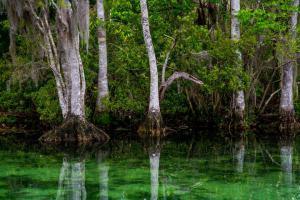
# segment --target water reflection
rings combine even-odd
[[[97,159],[99,171],[99,177],[100,197],[99,199],[102,200],[108,200],[108,194],[109,186],[108,188],[109,174],[109,166],[107,162],[106,161],[107,155],[108,157],[109,152],[105,150],[102,150],[98,151]]]
[[[56,199],[59,200],[85,200],[87,195],[86,193],[85,182],[85,160],[80,158],[79,159],[75,158],[71,158],[70,156],[65,156],[63,159],[63,163],[60,171],[59,182],[58,190]]]
[[[280,145],[280,151],[281,167],[283,174],[283,179],[284,183],[288,184],[292,184],[293,180],[293,144],[293,139],[292,137],[288,137],[288,138],[281,139],[279,143]]]
[[[160,156],[161,148],[160,141],[161,140],[157,139],[156,140],[148,142],[147,143],[146,147],[148,152],[150,164],[151,183],[151,200],[157,200],[159,195],[159,174]]]
[[[244,168],[244,162],[245,152],[244,137],[242,136],[238,138],[235,143],[235,151],[234,153],[236,161],[237,161],[236,166],[236,170],[238,173],[242,173]]]
[[[149,200],[166,199],[225,199],[275,199],[299,199],[299,181],[295,178],[298,168],[296,161],[298,159],[296,146],[300,141],[300,137],[294,143],[293,138],[285,139],[270,138],[257,140],[255,136],[248,135],[240,137],[200,137],[191,142],[191,140],[173,141],[169,140],[164,142],[157,140],[149,142],[131,140],[119,141],[109,144],[109,150],[103,148],[74,153],[69,151],[63,157],[60,151],[50,152],[46,154],[32,152],[0,151],[0,199],[43,199],[74,200],[97,199],[103,200],[114,199],[145,199]]]

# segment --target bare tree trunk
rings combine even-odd
[[[97,16],[101,23],[98,28],[98,33],[99,53],[99,65],[98,82],[98,86],[97,107],[97,111],[102,112],[105,108],[103,102],[109,95],[108,83],[107,72],[107,45],[106,38],[105,19],[104,0],[97,0]]]
[[[280,113],[282,125],[286,125],[294,122],[294,110],[293,93],[294,75],[294,71],[297,66],[296,65],[296,54],[293,49],[290,55],[284,55],[285,59],[284,57],[283,63],[284,62],[282,75],[281,88],[280,109]],[[297,36],[296,32],[298,13],[297,11],[296,11],[292,13],[291,22],[290,32],[292,41],[295,42]],[[299,6],[299,0],[294,0],[293,5],[296,8],[300,7]],[[287,51],[290,52],[289,47],[287,47]],[[288,46],[289,46],[288,42],[284,41]]]
[[[83,73],[83,68],[81,59],[79,51],[79,35],[77,17],[76,13],[71,7],[71,2],[69,4],[59,8],[57,11],[57,23],[59,51],[60,59],[65,79],[67,91],[67,98],[69,102],[69,111],[68,116],[75,116],[81,118],[79,119],[84,119],[85,113],[84,106],[85,84],[85,79]]]
[[[237,41],[240,39],[240,28],[239,21],[237,16],[240,10],[240,0],[231,0],[231,36],[232,40]],[[243,123],[245,107],[245,104],[244,91],[240,90],[241,91],[237,91],[235,95],[234,93],[234,103],[235,111],[234,109],[235,115],[235,117],[238,119],[239,123]],[[241,52],[239,51],[237,52],[238,56],[238,58],[241,62],[242,60]]]
[[[35,1],[31,0],[25,0],[25,9],[27,9],[31,15],[33,23],[36,28],[42,36],[44,40],[44,47],[46,51],[49,66],[53,73],[56,83],[59,101],[62,111],[64,122],[61,127],[58,128],[43,135],[40,139],[41,141],[50,143],[73,142],[87,143],[91,141],[104,142],[108,140],[109,136],[99,129],[85,120],[85,97],[86,85],[84,71],[79,49],[80,43],[79,45],[78,14],[78,0],[72,0],[72,5],[70,0],[65,0],[62,5],[56,5],[57,17],[56,19],[58,48],[56,46],[54,39],[48,20],[48,13],[44,7],[39,11],[40,17],[35,10]]]
[[[68,91],[61,70],[62,64],[61,66],[60,62],[56,45],[54,41],[54,38],[52,33],[50,27],[48,20],[48,17],[45,9],[42,9],[41,14],[43,16],[39,17],[37,14],[34,7],[34,3],[30,0],[26,0],[25,2],[24,9],[28,11],[31,15],[33,21],[33,25],[35,26],[37,30],[42,36],[44,40],[44,48],[45,48],[49,66],[53,73],[55,79],[59,102],[62,112],[62,113],[64,120],[67,116],[69,112],[69,105],[68,107],[69,102],[67,98],[67,93]],[[64,74],[66,80],[68,78],[67,74]]]
[[[150,31],[149,19],[148,12],[147,4],[147,0],[140,0],[140,2],[142,17],[141,19],[142,23],[143,33],[149,60],[150,68],[150,95],[148,113],[148,117],[151,128],[158,129],[162,128],[161,127],[161,117],[159,99],[158,73],[156,55],[155,57],[155,52]]]

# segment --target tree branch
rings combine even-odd
[[[169,87],[175,80],[180,78],[183,79],[188,80],[200,85],[203,85],[203,82],[197,78],[185,72],[174,72],[168,79],[168,80],[163,83],[160,87],[160,100],[163,100],[166,91]]]
[[[161,81],[163,85],[165,82],[165,75],[166,69],[168,65],[168,62],[170,58],[171,51],[175,48],[176,44],[176,39],[173,39],[173,42],[170,49],[167,53],[166,56],[165,61],[162,68],[162,79]]]
[[[281,89],[279,89],[277,90],[270,95],[270,97],[269,97],[260,111],[259,114],[260,116],[262,114],[269,103],[274,96],[274,95],[278,93]]]

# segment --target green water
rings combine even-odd
[[[230,200],[237,199],[258,199],[265,200],[288,199],[300,199],[299,149],[300,143],[299,137],[289,141],[281,141],[267,138],[261,139],[251,135],[240,138],[199,136],[188,139],[170,140],[147,144],[137,140],[123,139],[114,140],[103,147],[94,149],[90,151],[81,151],[69,153],[62,151],[48,151],[39,146],[34,148],[29,145],[5,147],[0,152],[0,199],[26,199],[31,200],[70,199],[74,200],[81,199],[136,199],[140,200],[149,199],[168,199],[172,200],[179,199],[226,199]]]

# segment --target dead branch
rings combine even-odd
[[[175,48],[176,44],[176,39],[173,39],[173,42],[170,49],[167,53],[166,56],[165,61],[162,68],[162,79],[161,81],[163,85],[165,82],[165,76],[166,68],[167,68],[170,57],[171,51]]]
[[[160,89],[160,100],[163,100],[166,91],[173,82],[177,79],[183,79],[188,80],[200,85],[203,85],[203,82],[194,76],[191,75],[185,72],[174,72],[165,82],[161,84]]]
[[[269,103],[274,96],[274,95],[278,93],[281,89],[279,89],[277,90],[270,95],[270,97],[269,97],[260,111],[259,114],[262,114]]]

